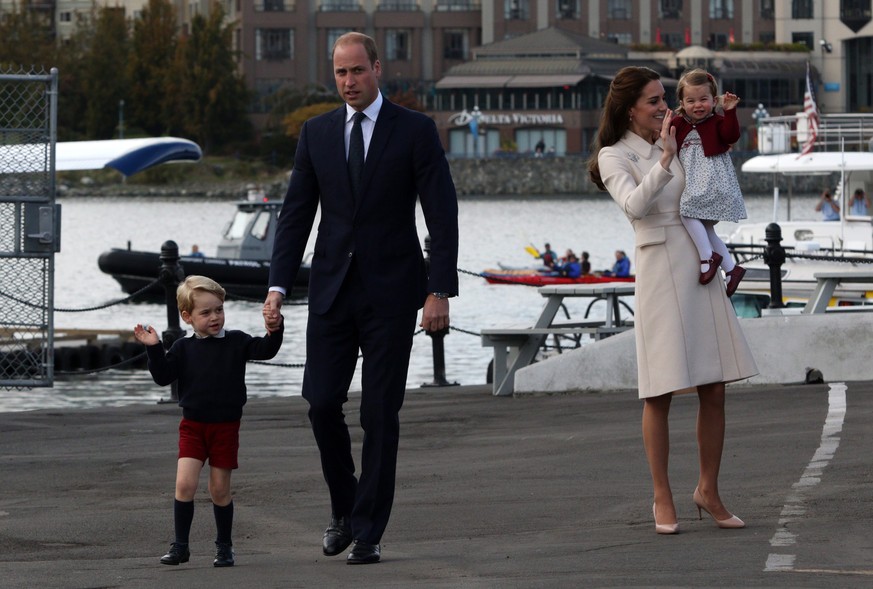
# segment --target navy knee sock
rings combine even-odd
[[[189,544],[189,536],[194,514],[194,501],[186,502],[175,500],[174,502],[175,542],[181,544]]]
[[[227,506],[219,506],[213,503],[213,509],[216,523],[217,533],[216,542],[232,544],[231,538],[233,521],[234,505],[232,501]]]

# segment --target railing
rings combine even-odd
[[[829,114],[821,115],[815,144],[816,148],[837,148],[847,151],[869,151],[873,145],[873,114],[851,113],[853,114]],[[792,151],[791,146],[795,140],[799,145],[808,139],[808,124],[804,115],[794,116],[762,117],[759,121],[759,144],[765,136],[772,142],[772,149],[768,150],[769,153],[786,153]]]
[[[377,7],[377,11],[408,12],[416,12],[421,10],[421,7],[415,2],[399,0],[392,0],[394,1],[380,2]]]
[[[481,5],[479,0],[442,0],[435,6],[436,12],[477,11],[481,11]]]
[[[322,3],[319,7],[319,11],[326,12],[358,12],[362,10],[361,6],[358,2],[350,1],[328,1]]]

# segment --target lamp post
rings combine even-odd
[[[752,114],[752,118],[756,121],[756,132],[757,146],[759,151],[761,151],[761,119],[766,118],[770,116],[768,112],[764,107],[762,103],[759,103],[756,109]]]
[[[478,157],[478,147],[479,131],[478,127],[480,118],[481,118],[482,114],[477,104],[473,109],[470,115],[470,120],[469,124],[471,133],[473,136],[473,145],[474,157]]]
[[[124,108],[125,102],[122,98],[119,101],[119,121],[118,125],[119,131],[119,139],[124,139]]]

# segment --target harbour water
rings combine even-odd
[[[541,249],[547,240],[561,256],[568,249],[590,252],[593,269],[611,268],[617,248],[633,256],[633,232],[627,220],[607,194],[568,197],[463,198],[459,203],[460,249],[459,253],[460,297],[451,300],[452,330],[445,340],[446,380],[466,385],[484,383],[492,349],[482,347],[477,335],[481,328],[532,324],[544,304],[535,288],[512,285],[491,285],[473,274],[498,265],[529,266],[535,261],[524,249],[529,243]],[[174,239],[184,254],[196,243],[208,256],[214,253],[222,231],[235,210],[233,201],[184,198],[75,198],[58,199],[62,206],[61,252],[56,256],[55,305],[57,309],[77,309],[96,306],[125,296],[115,281],[96,267],[100,252],[116,246],[156,252],[165,240]],[[6,391],[0,398],[0,412],[45,408],[112,406],[155,401],[169,396],[169,389],[155,386],[146,370],[113,370],[93,375],[57,378],[53,387]],[[115,305],[99,311],[55,313],[55,327],[88,329],[131,329],[138,321],[165,329],[166,311],[163,305],[142,303]],[[250,365],[247,372],[250,396],[299,396],[303,371],[300,367]],[[283,308],[286,320],[285,343],[273,363],[299,366],[305,360],[304,342],[306,313],[305,305],[287,305]],[[423,334],[415,336],[407,386],[411,390],[434,380],[431,340]],[[227,302],[227,327],[258,333],[262,331],[261,302]],[[768,195],[746,197],[750,221],[769,221],[772,217],[772,198]],[[793,197],[792,218],[816,219],[814,196]],[[567,308],[572,317],[580,317],[587,311],[581,301],[578,308]],[[423,240],[428,230],[419,214],[419,233]],[[732,224],[720,224],[718,233],[729,234]],[[590,310],[593,317],[603,312],[597,305]],[[351,386],[359,388],[359,373]],[[782,203],[779,219],[786,218]]]

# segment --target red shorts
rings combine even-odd
[[[208,459],[210,466],[228,469],[238,469],[239,431],[241,421],[216,423],[206,423],[194,421],[183,418],[179,426],[179,458],[193,458],[205,463]]]

